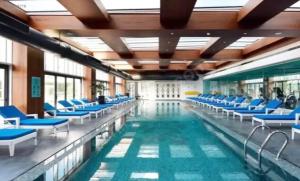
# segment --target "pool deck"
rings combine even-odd
[[[56,137],[52,134],[48,132],[44,131],[38,134],[38,144],[36,147],[33,140],[29,140],[20,144],[16,145],[15,153],[15,157],[9,157],[8,150],[8,146],[0,146],[0,163],[1,167],[0,172],[0,176],[1,180],[11,180],[15,179],[21,174],[29,170],[53,155],[54,154],[94,130],[104,124],[108,122],[116,119],[122,116],[128,112],[136,103],[133,103],[125,105],[117,109],[113,109],[111,113],[105,114],[104,116],[97,119],[85,120],[84,124],[80,124],[80,121],[77,120],[70,122],[70,131],[68,135],[62,130],[65,128],[61,128],[62,132],[58,132]],[[18,180],[24,180],[19,178]]]
[[[188,107],[196,114],[203,119],[212,125],[234,138],[242,144],[254,127],[251,123],[251,119],[247,119],[242,122],[238,119],[234,119],[231,115],[228,119],[226,115],[223,116],[220,112],[218,113],[212,111],[206,108],[201,108],[190,103],[187,103]],[[300,167],[300,156],[299,152],[300,148],[300,134],[296,134],[294,141],[290,139],[288,144],[286,148],[283,152],[279,160],[275,160],[276,155],[278,151],[284,142],[283,138],[276,135],[271,139],[269,143],[266,147],[265,151],[263,151],[262,156],[288,172],[297,178],[300,178],[300,173],[299,175]],[[267,130],[259,130],[253,137],[249,142],[250,149],[258,150],[260,146],[269,133]],[[280,130],[286,132],[291,137],[291,127],[287,125],[286,126],[276,127],[271,127],[272,131],[276,130]]]

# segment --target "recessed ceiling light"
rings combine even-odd
[[[207,36],[211,35],[211,33],[207,32],[206,34]]]
[[[275,35],[281,35],[283,33],[281,32],[276,32]]]

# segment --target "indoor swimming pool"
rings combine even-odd
[[[184,103],[174,101],[166,102],[165,101],[157,102],[147,101],[139,104],[131,114],[127,115],[126,122],[122,128],[114,134],[110,140],[102,147],[96,147],[88,160],[72,175],[67,179],[76,181],[91,180],[159,180],[165,181],[176,180],[236,180],[240,181],[251,180],[259,180],[259,178],[246,169],[243,160],[206,128],[205,123],[189,111]]]

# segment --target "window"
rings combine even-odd
[[[115,91],[116,95],[122,95],[123,94],[122,87],[122,78],[118,77],[115,77],[115,89],[116,93]]]
[[[65,96],[66,94],[65,89],[66,91],[65,86],[65,77],[58,76],[57,79],[57,89],[56,93],[57,97],[57,100],[65,100],[66,97]]]
[[[74,80],[73,78],[69,78],[68,76],[66,84],[67,88],[66,86],[67,89],[66,94],[67,94],[66,96],[68,100],[73,99],[74,97]]]
[[[0,106],[7,105],[9,104],[9,74],[10,66],[9,66],[12,62],[12,41],[10,40],[0,36]]]
[[[44,67],[46,73],[45,78],[45,101],[58,106],[57,102],[60,100],[68,100],[76,98],[77,99],[81,98],[82,92],[82,84],[83,70],[83,66],[77,63],[67,59],[64,59],[53,53],[45,52],[45,69]]]
[[[102,84],[104,87],[104,96],[108,96],[110,95],[109,92],[109,74],[99,70],[96,70],[96,83],[98,84]],[[99,94],[97,91],[96,96],[99,96]]]
[[[59,55],[48,52],[45,52],[44,57],[45,55],[45,65],[44,70],[47,72],[57,73],[66,75],[70,75],[74,76],[83,77],[83,65],[80,64],[68,59],[62,58]]]
[[[55,105],[56,104],[55,99],[55,76],[49,75],[45,75],[45,102],[49,103],[53,105]]]
[[[8,68],[1,68],[1,65],[0,67],[0,106],[8,105]]]
[[[11,64],[12,60],[12,41],[7,39],[0,36],[0,63],[2,63]]]

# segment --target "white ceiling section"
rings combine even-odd
[[[122,41],[126,44],[129,49],[133,51],[151,51],[155,50],[158,51],[159,44],[159,40],[158,37],[139,38],[133,38],[125,37],[121,37]]]
[[[99,51],[113,51],[110,47],[103,42],[100,38],[96,37],[68,37],[68,38],[82,46],[86,48],[90,51],[94,51],[92,52]]]
[[[231,45],[226,48],[228,49],[243,49],[247,46],[252,44],[259,40],[263,39],[263,37],[243,37],[241,38],[235,42],[231,44]]]
[[[181,37],[177,45],[176,49],[180,50],[193,49],[198,49],[198,50],[203,47],[203,46],[207,44],[207,43],[210,39],[210,37]]]
[[[151,9],[159,9],[160,7],[160,0],[101,0],[101,3],[102,1],[104,7],[108,10],[134,10]]]
[[[62,5],[56,0],[10,0],[11,3],[17,6],[21,9],[25,11],[29,14],[64,14],[69,15],[70,13],[65,9],[63,5]]]

